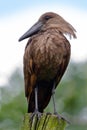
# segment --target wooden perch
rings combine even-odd
[[[43,113],[40,118],[39,120],[36,115],[34,116],[32,122],[31,122],[30,118],[32,113],[26,113],[24,119],[23,124],[21,130],[64,130],[67,123],[64,119],[57,119],[59,118],[55,115]]]

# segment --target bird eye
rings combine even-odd
[[[48,20],[53,17],[49,16],[45,16],[45,20]]]

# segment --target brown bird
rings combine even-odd
[[[28,112],[32,112],[36,114],[37,114],[40,112],[41,112],[41,114],[48,104],[52,95],[53,99],[54,107],[54,112],[56,115],[56,111],[54,99],[54,91],[57,86],[59,83],[66,69],[69,62],[70,56],[70,52],[71,52],[70,48],[70,44],[65,35],[66,34],[70,36],[71,39],[72,35],[75,39],[76,38],[75,31],[76,31],[71,24],[70,24],[66,21],[59,15],[55,13],[50,12],[43,14],[35,24],[18,40],[21,41],[25,39],[30,37],[27,44],[25,48],[24,61],[24,70],[25,90],[25,94],[27,98],[28,104]]]

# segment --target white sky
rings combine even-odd
[[[43,8],[41,7],[35,12],[32,11],[36,9],[32,9],[34,8],[28,10],[27,8],[24,12],[22,9],[22,11],[4,18],[0,19],[0,85],[1,85],[6,82],[7,79],[11,73],[16,67],[17,66],[22,66],[24,50],[26,44],[28,39],[24,40],[24,41],[19,43],[18,41],[19,37],[29,29],[38,19],[41,14],[45,12],[51,11],[55,12],[59,14],[72,24],[77,31],[77,39],[73,40],[75,39],[70,40],[71,44],[72,53],[71,56],[72,60],[77,61],[75,62],[84,61],[86,58],[87,60],[87,12],[83,12],[79,10],[65,7],[59,7],[59,8],[55,6],[55,8],[52,7],[48,8]]]

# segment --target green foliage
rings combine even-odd
[[[11,130],[18,130],[23,118],[23,116],[27,109],[26,110],[27,105],[24,93],[23,82],[23,77],[20,69],[18,67],[13,73],[9,79],[8,85],[1,88],[0,87],[1,91],[1,97],[2,101],[1,99],[0,119],[0,130],[6,130],[4,129]]]
[[[26,100],[24,100],[23,95],[25,94],[21,93],[20,93],[17,97],[13,98],[14,99],[10,102],[4,105],[2,105],[0,115],[0,128],[2,124],[3,127],[4,125],[4,129],[7,129],[7,125],[9,130],[12,130],[14,128],[18,129],[18,128],[21,124],[23,117],[24,113],[25,115],[26,109]],[[6,121],[6,125],[5,123]]]
[[[87,128],[87,87],[87,63],[71,63],[67,69],[67,70],[63,78],[58,86],[56,90],[56,95],[55,100],[56,98],[56,103],[57,111],[63,115],[65,117],[72,122],[73,125],[68,126],[66,129],[67,130],[86,130]],[[24,88],[23,76],[22,71],[18,68],[17,68],[8,79],[8,83],[6,86],[2,86],[0,89],[0,130],[19,130],[24,116],[27,111],[27,102],[25,97]],[[45,111],[52,112],[53,112],[53,105],[52,101],[51,101]]]

